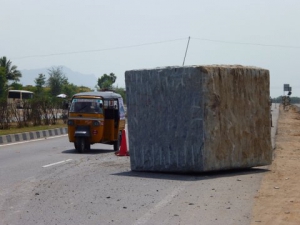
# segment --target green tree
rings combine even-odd
[[[5,73],[5,69],[4,67],[0,67],[0,99],[6,97],[7,89],[7,81]]]
[[[32,85],[25,85],[27,86],[23,86],[23,90],[31,91],[32,92],[36,93],[36,87]]]
[[[58,95],[62,93],[63,89],[63,86],[68,84],[68,80],[63,71],[61,67],[52,67],[52,68],[48,70],[49,77],[47,81],[47,84],[50,89],[50,93],[52,96],[53,97]]]
[[[125,88],[121,88],[118,87],[114,88],[114,92],[115,92],[121,95],[123,99],[125,105],[126,103],[126,93]]]
[[[1,58],[0,59],[0,67],[4,67],[5,69],[5,74],[7,81],[11,81],[18,82],[22,76],[21,72],[18,69],[17,71],[17,66],[11,64],[13,63],[4,56]]]
[[[67,97],[71,97],[75,94],[79,92],[78,90],[78,86],[75,85],[71,83],[67,83],[69,84],[66,84],[62,87],[63,93],[67,95]]]
[[[115,82],[116,81],[116,77],[114,73],[110,73],[109,75],[105,74],[104,74],[99,78],[98,79],[98,87],[101,89],[112,89],[113,86],[112,86]]]
[[[10,86],[10,89],[15,90],[22,90],[23,89],[23,85],[17,82],[13,82]]]
[[[36,89],[36,93],[39,94],[43,94],[44,92],[43,86],[44,87],[46,83],[46,76],[43,74],[39,74],[37,78],[34,80]]]
[[[78,88],[77,86],[77,92],[92,92],[93,90],[88,87],[83,86],[79,86]]]

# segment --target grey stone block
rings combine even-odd
[[[212,66],[169,67],[146,70],[138,70],[126,71],[125,75],[127,102],[129,140],[131,169],[137,171],[184,172],[196,172],[243,168],[266,165],[271,164],[272,152],[270,135],[269,106],[269,70],[253,67],[212,65]]]

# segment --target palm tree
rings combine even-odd
[[[13,63],[9,60],[7,60],[7,59],[4,55],[1,59],[0,57],[0,67],[4,67],[5,68],[5,72],[6,78],[7,80],[16,81],[16,82],[20,81],[20,77],[22,77],[21,71],[17,70],[17,66],[13,65],[10,65]]]

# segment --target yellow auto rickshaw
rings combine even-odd
[[[122,136],[122,130],[125,129],[125,113],[123,101],[121,95],[110,91],[101,91],[99,92],[86,92],[78,93],[73,96],[69,108],[67,125],[68,123],[68,135],[69,141],[74,143],[75,148],[78,152],[83,153],[87,150],[90,150],[90,145],[97,143],[112,144],[114,151],[120,150],[119,148]]]

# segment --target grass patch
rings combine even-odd
[[[67,124],[64,124],[62,120],[58,120],[56,125],[49,125],[35,126],[31,126],[20,128],[15,127],[13,126],[9,129],[4,130],[0,130],[0,136],[3,135],[13,134],[27,132],[38,131],[42,130],[46,130],[58,128],[63,128],[67,127]]]

